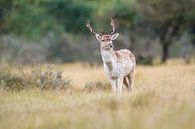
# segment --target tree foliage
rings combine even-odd
[[[33,1],[29,0],[23,0],[13,1],[6,2],[6,0],[2,0],[5,2],[0,5],[4,5],[0,10],[0,18],[4,20],[5,25],[5,29],[4,27],[6,33],[10,33],[21,36],[25,36],[31,38],[37,38],[41,37],[45,35],[49,32],[51,31],[55,33],[60,33],[64,31],[66,32],[73,33],[82,33],[87,31],[84,28],[84,23],[85,23],[87,19],[91,19],[93,11],[92,8],[82,3],[77,3],[73,1],[69,0],[57,0],[59,1],[51,0],[37,0]],[[8,13],[4,13],[5,11],[6,9]],[[5,4],[8,3],[10,4]]]
[[[53,16],[58,22],[64,26],[65,31],[75,33],[80,33],[85,32],[86,29],[84,29],[85,27],[85,23],[87,20],[91,20],[92,15],[93,11],[92,8],[91,8],[83,3],[77,3],[74,1],[68,0],[65,0],[61,1],[55,1],[43,2],[44,7],[48,8],[47,13]]]
[[[169,56],[169,49],[171,45],[179,39],[180,39],[183,34],[186,33],[190,34],[193,42],[195,43],[195,6],[195,1],[193,0],[126,0],[0,0],[0,34],[6,34],[33,40],[39,39],[43,39],[44,36],[48,36],[51,32],[57,37],[65,34],[72,35],[73,38],[77,35],[82,35],[88,33],[88,31],[85,26],[86,21],[90,20],[95,30],[98,32],[102,30],[108,33],[108,28],[110,31],[110,26],[109,21],[110,16],[114,17],[116,25],[120,26],[120,32],[124,33],[128,33],[129,37],[129,42],[136,44],[135,37],[140,37],[145,36],[151,37],[154,39],[158,39],[162,48],[162,61],[165,62]],[[133,47],[130,45],[131,48],[135,48]]]
[[[140,15],[144,16],[147,21],[148,21],[155,32],[156,36],[159,38],[162,48],[162,62],[165,62],[169,56],[169,48],[172,43],[176,40],[179,39],[184,32],[190,29],[190,27],[194,24],[195,18],[195,7],[194,9],[195,1],[193,0],[187,0],[189,1],[183,0],[139,0],[137,4],[137,9]]]

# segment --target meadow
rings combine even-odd
[[[108,80],[103,71],[102,66],[93,67],[85,66],[79,63],[71,64],[54,65],[54,69],[62,71],[62,77],[68,77],[72,80],[70,88],[61,91],[49,90],[29,89],[18,91],[13,90],[0,92],[0,129],[195,129],[195,65],[195,64],[173,64],[149,66],[137,66],[133,90],[129,95],[126,91],[122,94],[113,94],[110,89],[98,88],[91,90],[85,90],[86,85],[93,87],[98,82],[109,87]]]

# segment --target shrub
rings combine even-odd
[[[38,65],[34,65],[31,69],[27,70],[25,70],[21,68],[16,71],[18,71],[17,74],[13,74],[12,72],[1,72],[0,75],[0,88],[2,91],[15,90],[19,91],[22,90],[27,89],[31,89],[38,88],[42,90],[65,90],[70,87],[71,79],[70,79],[67,77],[63,78],[62,76],[62,72],[56,71],[49,65],[46,66],[42,68]]]

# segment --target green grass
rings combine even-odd
[[[0,94],[0,129],[195,129],[195,122],[194,124],[195,117],[195,65],[176,65],[166,66],[155,66],[151,67],[139,66],[136,70],[136,75],[134,88],[131,94],[126,93],[122,94],[114,94],[106,90],[99,90],[91,92],[76,90],[69,90],[57,92],[51,90],[45,91],[35,90],[23,90],[19,92],[14,91],[2,92]],[[80,78],[84,78],[81,72],[83,70],[76,66],[71,66],[75,68],[71,76],[75,75],[78,77],[80,72]],[[91,82],[87,79],[78,79],[80,83]],[[90,75],[94,70],[90,68],[84,70]],[[93,78],[100,78],[104,75],[103,71],[98,74],[98,77],[94,76]],[[64,65],[64,72],[69,74],[69,72]],[[77,84],[77,80],[73,80],[73,84]],[[79,85],[75,86],[79,88]]]

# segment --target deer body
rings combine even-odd
[[[133,80],[136,62],[135,60],[135,56],[133,54],[130,50],[124,49],[116,51],[114,51],[113,46],[114,48],[113,41],[118,37],[119,33],[112,34],[106,35],[100,35],[94,32],[91,27],[89,23],[88,22],[87,26],[93,34],[95,34],[96,37],[100,43],[100,47],[102,59],[103,60],[104,70],[108,77],[110,81],[112,89],[115,92],[122,92],[122,88],[123,84],[127,87],[128,91],[131,91]],[[111,24],[113,27],[113,33],[115,29],[113,20],[111,20]]]
[[[106,57],[108,53],[106,55],[105,53],[101,51],[102,55],[102,57],[104,65],[104,70],[109,77],[111,79],[112,79],[122,76],[124,77],[128,75],[134,68],[134,58],[131,58],[132,54],[129,50],[125,49],[124,49],[117,51],[113,51],[109,53],[110,55],[110,57]]]
[[[104,66],[104,70],[108,77],[112,86],[112,89],[114,92],[119,91],[117,92],[122,92],[122,85],[125,84],[125,85],[129,91],[131,90],[132,86],[133,77],[135,66],[135,58],[133,54],[128,50],[126,49],[121,49],[123,50],[116,51],[112,50],[109,52],[104,52],[104,50],[101,50],[101,54]]]

